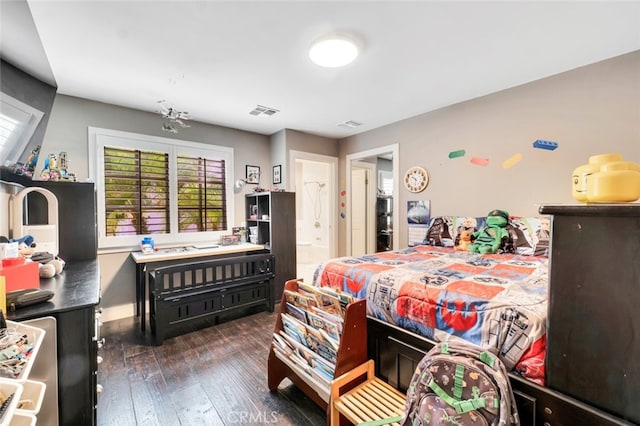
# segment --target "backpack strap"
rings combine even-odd
[[[428,385],[434,392],[439,397],[449,405],[455,409],[458,414],[461,414],[487,407],[486,406],[486,398],[477,397],[466,400],[458,400],[450,396],[432,379],[428,382]]]
[[[492,354],[486,351],[484,351],[479,354],[479,359],[484,363],[490,367],[493,368],[495,363],[496,357]]]

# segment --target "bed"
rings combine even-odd
[[[454,250],[462,230],[481,229],[485,218],[445,217],[432,218],[425,230],[425,237],[421,244],[393,251],[331,259],[319,265],[314,274],[313,285],[335,287],[367,301],[369,356],[376,361],[376,374],[401,390],[406,391],[413,369],[434,342],[449,339],[464,339],[496,352],[511,372],[512,384],[523,424],[563,424],[571,418],[571,424],[599,425],[630,424],[579,401],[544,386],[549,270],[549,219],[545,217],[510,218],[508,227],[511,240],[508,253],[482,255]]]
[[[519,229],[518,235],[513,232],[511,253],[482,255],[454,249],[461,230],[478,229],[484,225],[484,218],[452,217],[435,217],[426,229],[424,244],[393,251],[332,259],[320,265],[314,275],[314,285],[337,287],[361,299],[367,299],[367,312],[369,316],[436,341],[455,338],[463,339],[496,352],[508,368],[540,384],[544,382],[544,358],[547,305],[548,261],[546,256],[534,256],[541,240],[532,238],[545,226],[544,218],[511,218],[510,229]]]
[[[325,262],[316,272],[315,283],[339,288],[359,298],[367,299],[367,315],[437,341],[444,340],[453,336],[496,351],[508,368],[540,383],[544,380],[544,358],[547,299],[547,258],[511,254],[497,255],[480,255],[445,247],[421,245],[400,250],[356,257],[344,257]]]

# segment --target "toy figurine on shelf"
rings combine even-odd
[[[76,181],[75,174],[68,171],[68,160],[66,152],[60,152],[59,157],[59,164],[58,166],[60,174],[60,179],[67,181]]]
[[[55,181],[60,180],[60,172],[57,166],[57,159],[55,155],[51,153],[44,161],[44,167],[40,175],[41,180],[48,181],[48,180]]]

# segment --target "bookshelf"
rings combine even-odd
[[[254,228],[256,232],[255,241],[249,241],[262,245],[276,257],[273,297],[273,305],[278,303],[282,295],[284,283],[288,280],[296,278],[296,226],[295,203],[295,192],[262,192],[245,195],[245,218],[248,229]]]
[[[268,360],[268,386],[271,391],[276,391],[279,384],[286,378],[290,380],[311,399],[321,407],[327,411],[327,419],[330,419],[330,397],[333,380],[324,380],[287,356],[274,349],[274,343],[270,348]],[[347,305],[341,334],[338,344],[335,366],[334,379],[367,361],[366,300],[358,300]],[[284,329],[284,324],[282,318],[282,313],[287,312],[286,303],[286,297],[282,297],[280,304],[279,314],[276,321],[274,334],[280,334]],[[299,284],[303,280],[297,279],[286,281],[284,289],[297,293]]]

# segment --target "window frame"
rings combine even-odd
[[[14,120],[18,123],[4,143],[0,143],[0,145],[4,145],[4,149],[0,146],[0,164],[15,163],[19,161],[21,156],[24,152],[44,115],[43,112],[3,92],[0,92],[0,114]]]
[[[93,127],[88,127],[89,176],[96,183],[96,189],[98,249],[139,249],[141,238],[148,235],[120,236],[106,236],[104,188],[104,146],[110,146],[162,152],[167,152],[169,156],[169,168],[168,172],[169,186],[169,214],[170,232],[165,234],[151,234],[156,245],[177,246],[182,245],[217,244],[223,235],[230,233],[234,215],[233,177],[234,149],[229,147],[141,134]],[[225,159],[225,174],[227,229],[220,231],[207,231],[178,233],[177,174],[177,165],[176,160],[178,155],[184,155],[211,158]]]

